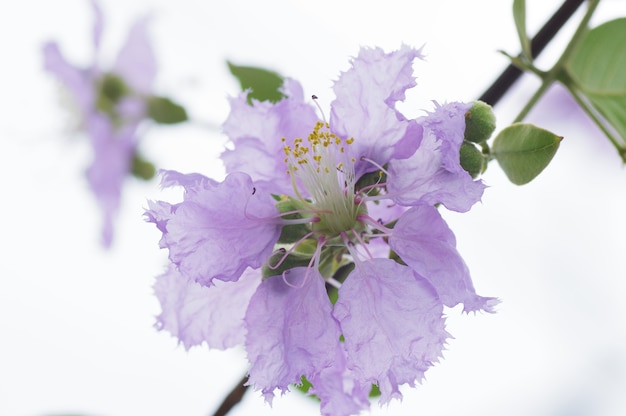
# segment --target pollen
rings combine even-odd
[[[354,170],[355,158],[350,155],[350,146],[354,142],[354,138],[343,139],[331,131],[330,126],[327,122],[318,121],[309,135],[304,139],[299,137],[294,139],[290,145],[282,139],[288,171],[291,176],[294,190],[299,199],[313,211],[318,213],[318,220],[315,224],[314,229],[327,236],[336,235],[347,230],[353,229],[357,220],[357,214],[364,209],[357,201],[355,197],[355,175]]]
[[[290,170],[299,165],[310,164],[315,167],[316,172],[330,173],[331,168],[340,169],[345,162],[341,161],[337,161],[336,153],[346,154],[346,146],[350,145],[354,142],[354,138],[344,139],[341,138],[330,131],[330,125],[326,122],[318,121],[315,125],[312,131],[305,140],[299,137],[294,139],[291,145],[287,144],[283,145],[283,150],[286,156],[285,160],[290,166]],[[282,137],[281,141],[286,144],[286,138]],[[350,158],[350,162],[354,163],[354,158]]]

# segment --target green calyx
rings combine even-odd
[[[96,105],[97,109],[113,117],[116,117],[115,107],[123,97],[127,95],[131,92],[125,83],[122,78],[112,73],[106,73],[98,80],[98,95]]]
[[[364,225],[358,220],[358,216],[362,214],[366,214],[367,210],[364,204],[359,204],[353,203],[352,206],[339,205],[328,212],[322,210],[318,214],[319,221],[312,223],[312,230],[331,238],[341,235],[341,233],[354,231],[358,233],[365,229]]]
[[[484,102],[480,101],[476,101],[470,109],[465,113],[465,129],[464,140],[475,143],[480,143],[489,139],[496,127],[496,122],[495,115],[491,106]]]
[[[311,256],[294,252],[286,255],[286,251],[280,250],[274,253],[262,267],[262,273],[263,279],[273,276],[279,275],[288,270],[297,267],[304,267],[308,266],[311,260]]]
[[[276,196],[277,201],[276,206],[281,214],[290,213],[282,216],[283,219],[292,220],[305,218],[312,216],[306,212],[294,212],[297,211],[304,211],[308,209],[300,200],[290,197],[282,196],[284,197]],[[278,241],[279,244],[288,244],[297,242],[303,238],[312,231],[309,223],[303,224],[289,224],[282,227],[281,234]]]
[[[468,141],[464,141],[461,146],[460,151],[460,163],[463,169],[469,173],[473,179],[475,178],[483,172],[486,165],[486,161],[485,157],[479,149],[473,143]]]

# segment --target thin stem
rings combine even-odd
[[[239,403],[242,399],[249,386],[245,384],[248,379],[247,373],[235,386],[231,391],[225,398],[217,410],[212,416],[224,416],[228,414],[233,407]]]
[[[585,112],[590,117],[606,136],[616,149],[622,158],[624,163],[626,163],[626,148],[622,147],[619,140],[615,138],[612,132],[611,132],[597,115],[596,113],[574,88],[567,84],[564,84],[568,89],[571,94],[575,100]]]
[[[522,121],[528,114],[533,107],[553,83],[561,77],[563,73],[565,64],[578,45],[587,29],[588,24],[600,0],[589,0],[589,6],[575,33],[562,54],[558,60],[550,70],[546,72],[542,79],[542,84],[515,119],[514,122]]]
[[[539,89],[535,92],[531,98],[525,105],[515,119],[513,123],[522,121],[545,93],[547,91],[554,81],[550,75],[546,75]]]

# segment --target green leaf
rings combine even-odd
[[[147,115],[156,122],[162,124],[174,124],[187,121],[188,117],[185,108],[175,103],[168,98],[156,96],[152,96],[147,99],[148,113]]]
[[[492,148],[492,153],[511,182],[518,185],[522,185],[531,181],[545,169],[557,151],[562,138],[546,130],[530,124],[520,123],[515,123],[501,131],[495,139]]]
[[[530,62],[532,59],[531,44],[526,31],[526,7],[525,0],[514,0],[513,5],[513,15],[519,39],[521,44],[523,54]]]
[[[242,90],[252,90],[248,95],[248,103],[251,104],[253,99],[261,101],[268,101],[275,103],[286,97],[280,90],[285,80],[278,73],[268,70],[260,68],[247,66],[239,66],[227,61],[230,72],[237,78],[240,83]]]
[[[131,174],[139,179],[148,180],[152,179],[156,174],[156,169],[154,165],[150,162],[146,160],[136,153],[135,153],[132,160],[131,170]]]
[[[566,65],[566,70],[573,84],[573,88],[580,91],[589,101],[594,108],[611,124],[626,143],[626,18],[619,18],[605,23],[587,32],[576,49],[572,54]]]

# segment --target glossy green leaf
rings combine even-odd
[[[579,45],[572,54],[566,65],[566,70],[574,84],[573,87],[584,95],[598,112],[608,121],[626,142],[626,18],[620,18],[603,24],[587,32]]]
[[[147,99],[147,115],[156,122],[162,124],[174,124],[184,122],[188,120],[188,118],[185,108],[175,103],[168,98],[164,97],[152,96]]]
[[[284,80],[278,73],[264,69],[255,67],[234,65],[233,63],[227,62],[230,71],[238,80],[241,86],[242,90],[250,90],[248,97],[248,104],[253,99],[261,101],[269,101],[275,103],[286,97],[280,90],[284,82]]]
[[[521,45],[523,54],[529,61],[532,60],[531,44],[526,31],[526,4],[525,0],[514,0],[513,5],[513,14],[516,27],[518,35]]]
[[[495,139],[492,148],[492,153],[511,182],[518,185],[522,185],[529,182],[542,172],[552,159],[556,152],[563,137],[556,135],[547,130],[537,127],[531,124],[515,123],[501,131]]]

